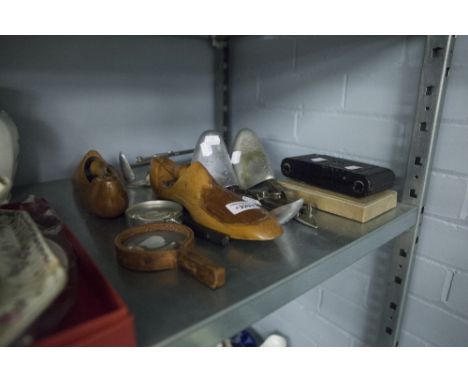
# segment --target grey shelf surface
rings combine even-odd
[[[119,266],[114,255],[113,240],[116,234],[126,228],[123,217],[110,220],[97,218],[86,212],[74,199],[71,181],[64,180],[19,187],[14,190],[14,200],[20,201],[30,194],[46,198],[88,251],[104,275],[120,294],[134,315],[138,344],[144,346],[150,345],[169,346],[211,346],[245,328],[349,266],[364,256],[412,227],[416,223],[417,209],[406,205],[399,205],[394,209],[365,224],[361,224],[323,212],[316,213],[319,229],[315,230],[293,221],[284,226],[284,234],[272,242],[255,242],[233,241],[225,248],[197,239],[197,250],[226,268],[226,284],[216,291],[212,291],[181,270],[141,273],[127,270]]]

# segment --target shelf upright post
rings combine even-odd
[[[214,67],[215,73],[215,123],[216,129],[222,133],[226,144],[229,144],[229,102],[229,39],[225,36],[212,36],[212,44],[215,50],[215,63]]]
[[[414,124],[405,180],[401,202],[418,207],[418,216],[417,221],[413,228],[405,232],[397,238],[391,261],[390,278],[388,282],[387,294],[378,341],[378,345],[385,346],[398,346],[400,329],[404,311],[415,253],[419,237],[419,229],[422,222],[426,192],[432,164],[446,89],[447,78],[449,73],[455,38],[454,36],[427,36],[426,45],[419,86],[415,120]]]

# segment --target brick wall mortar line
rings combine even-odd
[[[422,304],[426,305],[427,306],[442,313],[444,313],[448,315],[452,318],[460,321],[468,325],[468,316],[466,317],[461,316],[460,314],[453,311],[450,307],[446,306],[443,308],[440,307],[422,297],[415,294],[413,293],[415,292],[409,291],[409,296]],[[442,300],[441,303],[443,303]]]
[[[447,269],[446,274],[443,286],[441,293],[441,301],[446,304],[449,300],[450,293],[452,288],[454,276],[455,276],[455,272],[453,270]]]
[[[407,330],[402,329],[401,332],[404,333],[408,334],[424,344],[426,346],[430,347],[434,347],[437,346],[431,343],[425,339],[423,339],[420,337],[414,334]]]
[[[448,176],[453,178],[455,179],[459,179],[468,180],[468,174],[461,173],[456,171],[452,171],[448,170],[433,168],[431,172],[431,177],[432,175],[432,174]]]
[[[457,272],[458,273],[468,274],[468,270],[459,267],[452,264],[446,263],[442,261],[439,260],[437,261],[432,258],[428,257],[428,254],[425,253],[419,249],[418,250],[417,258],[422,258],[427,261],[433,263],[434,265],[436,264],[448,270],[453,270]]]
[[[437,221],[446,225],[455,228],[467,228],[462,225],[452,222],[449,220],[450,218],[443,217],[433,216],[430,214],[426,214],[426,212],[425,211],[423,218],[424,219],[428,219]]]
[[[432,265],[437,266],[444,269],[445,270],[455,270],[459,271],[460,270],[456,269],[449,265],[427,257],[420,253],[420,251],[416,251],[415,255],[415,259],[425,262],[426,262]],[[468,277],[468,271],[460,271],[460,273],[465,273]]]
[[[328,325],[329,325],[333,327],[342,334],[348,337],[357,338],[356,336],[351,333],[347,330],[341,327],[340,325],[324,316],[319,312],[315,312],[315,313],[317,316],[317,318]]]
[[[341,105],[343,110],[346,110],[347,88],[348,90],[348,75],[346,72],[344,75],[343,82],[342,101],[342,105]]]
[[[323,300],[323,289],[321,286],[319,289],[319,296],[317,304],[317,312],[319,312],[322,306]]]
[[[450,118],[444,117],[442,114],[440,123],[441,127],[446,126],[460,127],[464,128],[468,128],[468,118]]]
[[[468,222],[468,180],[465,180],[466,190],[465,196],[459,215],[459,217],[462,221],[467,222]]]
[[[331,294],[336,297],[340,300],[344,301],[348,303],[356,308],[363,310],[367,310],[365,306],[360,305],[336,293],[325,287],[321,287],[328,293]],[[380,313],[381,312],[375,313],[377,312],[367,312],[371,315],[377,317]]]
[[[459,218],[454,218],[438,215],[434,213],[428,212],[430,211],[425,211],[424,214],[426,218],[431,218],[446,223],[462,228],[468,228],[468,220]]]
[[[334,327],[335,329],[339,331],[343,334],[349,337],[357,338],[355,335],[339,325],[337,322],[333,321],[333,319],[330,319],[319,312],[315,313],[317,314],[318,318],[325,322],[329,325]],[[360,340],[361,342],[365,342],[361,339]]]
[[[350,299],[344,297],[336,293],[331,289],[325,286],[323,288],[324,292],[325,291],[339,297],[343,300],[344,300],[358,308],[365,310],[367,309],[367,305],[365,301],[364,300],[363,304],[359,304],[355,302]]]
[[[373,113],[361,112],[338,109],[321,109],[303,106],[303,104],[299,104],[295,107],[291,107],[279,105],[271,104],[263,100],[259,94],[262,109],[270,110],[301,111],[305,113],[315,113],[321,115],[341,116],[358,117],[371,120],[391,122],[402,124],[412,123],[413,116]],[[260,90],[261,88],[261,82],[260,84]]]
[[[290,323],[280,316],[276,315],[274,319],[279,321],[286,326],[286,327],[290,325]],[[315,343],[315,344],[317,343],[315,339],[311,337],[309,333],[307,333],[301,332],[304,337],[311,342]],[[287,334],[285,333],[280,333],[283,335],[287,336]],[[295,328],[293,329],[297,331]]]
[[[449,175],[451,175],[462,178],[468,177],[468,173],[464,173],[454,170],[445,169],[434,166],[432,170],[432,172],[437,172]]]
[[[349,337],[355,337],[354,335],[345,329],[341,327],[332,321],[328,320],[326,317],[322,316],[319,312],[307,310],[307,309],[301,306],[298,308],[300,309],[308,316],[314,316],[321,321],[327,325],[331,326],[332,327],[343,335],[348,338],[349,342],[348,347],[351,342],[351,338]],[[282,317],[277,315],[276,319],[280,320],[283,324],[290,324]],[[309,340],[316,342],[316,340],[309,334],[304,333],[304,336]]]

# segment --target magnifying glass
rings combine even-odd
[[[119,263],[126,268],[138,271],[158,271],[180,267],[187,271],[198,280],[212,289],[220,288],[225,282],[225,268],[218,265],[206,257],[194,252],[194,233],[190,228],[184,225],[172,223],[155,223],[130,228],[119,233],[114,240],[115,249]]]

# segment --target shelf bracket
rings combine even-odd
[[[216,130],[222,133],[226,144],[229,144],[229,102],[230,104],[229,95],[229,38],[226,36],[212,36],[212,45],[215,50],[215,61],[214,65],[215,75],[215,87],[214,91],[215,101],[215,122]]]
[[[415,226],[401,235],[396,240],[391,262],[390,277],[388,281],[387,296],[384,307],[378,342],[379,346],[398,346],[400,330],[404,312],[415,254],[419,238],[419,229],[422,222],[426,192],[431,171],[434,152],[446,90],[446,86],[455,40],[455,36],[427,36],[425,51],[421,72],[415,118],[405,180],[401,202],[418,207],[418,216]]]

